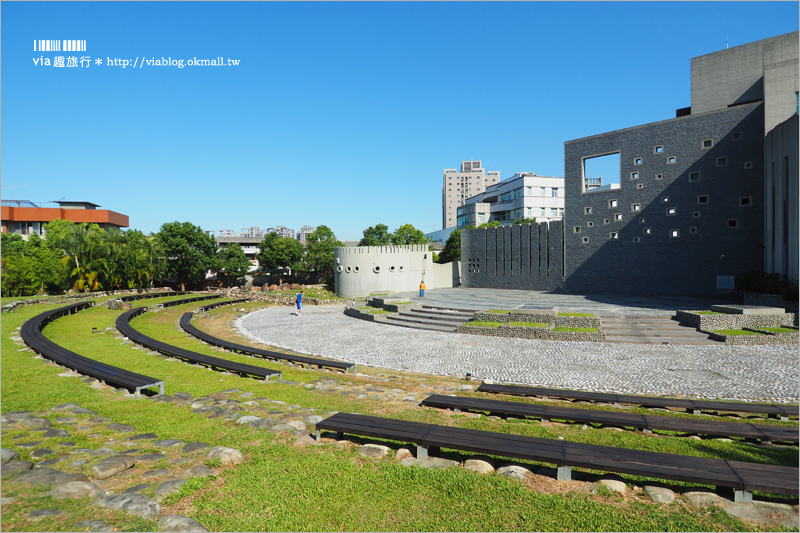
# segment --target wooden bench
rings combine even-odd
[[[234,352],[248,355],[252,355],[275,360],[282,360],[301,365],[307,365],[310,369],[313,365],[319,368],[330,368],[343,371],[346,373],[351,369],[356,372],[357,366],[352,363],[315,358],[297,355],[286,354],[278,352],[260,349],[223,340],[210,335],[200,330],[191,324],[193,313],[188,312],[181,316],[180,324],[183,329],[189,334],[209,344]]]
[[[442,448],[555,464],[558,480],[571,480],[571,468],[576,467],[609,472],[733,488],[735,502],[751,502],[753,490],[776,494],[800,495],[799,468],[670,454],[522,436],[345,413],[338,413],[316,424],[318,442],[321,437],[321,430],[332,431],[340,436],[348,434],[413,443],[417,445],[417,458],[427,458],[429,452],[436,453]]]
[[[694,414],[700,414],[704,411],[740,412],[762,414],[778,417],[782,420],[788,420],[790,416],[797,417],[800,413],[798,405],[782,404],[773,404],[754,402],[733,402],[677,398],[654,397],[556,389],[513,385],[482,383],[476,391],[483,392],[522,396],[533,396],[545,399],[552,398],[621,404],[636,405],[644,407],[673,408],[683,409]]]
[[[164,385],[163,380],[133,372],[97,361],[80,355],[60,346],[44,336],[42,331],[45,326],[56,319],[93,306],[93,301],[77,303],[42,313],[30,319],[23,324],[20,333],[22,339],[33,351],[54,362],[84,375],[92,377],[108,385],[129,390],[138,395],[142,389],[158,386],[160,394],[164,392]]]
[[[736,437],[761,441],[764,445],[774,441],[798,443],[800,435],[797,427],[788,427],[721,421],[696,420],[683,418],[637,414],[531,404],[466,397],[458,397],[443,395],[431,395],[420,403],[425,406],[463,411],[481,411],[499,415],[546,420],[558,419],[582,423],[594,423],[619,427],[632,427],[646,431],[661,430],[699,434],[721,437]]]
[[[255,376],[267,380],[274,377],[281,381],[282,372],[261,367],[227,360],[194,352],[153,339],[139,332],[130,325],[130,320],[146,311],[146,306],[132,309],[121,314],[116,321],[116,328],[120,333],[136,343],[169,356],[174,357],[195,364],[199,364],[210,368],[228,371],[245,376]]]

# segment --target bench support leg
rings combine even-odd
[[[783,421],[787,421],[787,422],[789,421],[789,417],[787,416],[780,416],[780,420]]]
[[[428,453],[428,447],[420,445],[417,445],[417,454],[416,458],[419,459],[427,459],[429,458]]]
[[[644,428],[646,429],[643,429],[643,433],[648,434],[652,434],[653,432],[652,430],[648,429]]]
[[[321,431],[318,429],[317,428],[315,437],[317,442],[320,442],[321,440]]]
[[[693,414],[694,415],[700,415],[702,410],[698,409],[688,408],[690,409],[686,409],[686,411]]]
[[[752,503],[752,492],[744,490],[734,490],[734,503]]]
[[[462,412],[461,409],[457,408],[454,408],[453,410],[455,414],[460,414]]]
[[[557,466],[557,480],[562,481],[571,481],[571,466]]]

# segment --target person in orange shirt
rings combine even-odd
[[[425,280],[421,281],[419,289],[420,293],[420,299],[424,299],[425,288],[425,284],[424,281]]]

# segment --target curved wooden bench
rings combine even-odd
[[[736,502],[752,502],[752,491],[792,495],[800,495],[800,468],[670,454],[523,436],[414,422],[363,415],[338,413],[316,424],[318,441],[322,430],[413,443],[417,445],[417,458],[427,458],[429,449],[433,452],[443,448],[556,464],[558,480],[571,480],[571,467],[577,467],[595,470],[734,488]]]
[[[267,350],[260,349],[227,341],[210,335],[200,330],[191,324],[193,313],[188,312],[181,316],[180,324],[183,329],[189,334],[207,343],[233,352],[276,360],[282,360],[311,367],[315,366],[319,368],[330,368],[344,371],[346,374],[351,368],[355,373],[357,370],[357,365],[352,363],[322,359],[297,355],[288,354]]]
[[[755,402],[732,402],[679,398],[652,397],[644,396],[556,389],[502,384],[492,384],[482,383],[476,391],[482,392],[524,396],[533,396],[545,398],[556,398],[560,399],[635,405],[644,407],[673,408],[680,408],[696,414],[706,411],[741,412],[763,414],[777,416],[786,421],[790,415],[797,417],[800,413],[798,405],[782,404],[771,404]]]
[[[42,331],[45,326],[56,319],[93,306],[93,301],[76,303],[60,308],[42,313],[30,319],[23,324],[20,334],[23,340],[33,351],[54,362],[84,375],[92,377],[103,383],[119,388],[124,388],[139,395],[142,389],[158,386],[159,392],[163,394],[164,390],[163,380],[143,375],[87,358],[60,346],[44,336]]]
[[[122,313],[116,320],[116,327],[119,332],[134,342],[168,356],[174,357],[195,364],[199,364],[210,368],[228,371],[245,376],[255,376],[267,380],[274,377],[281,381],[281,372],[261,367],[231,361],[194,352],[153,339],[139,332],[130,325],[130,320],[146,311],[147,307],[138,307]]]
[[[683,418],[603,411],[587,409],[540,405],[466,397],[456,397],[444,395],[431,395],[420,403],[425,406],[468,411],[483,411],[501,415],[548,420],[554,419],[585,423],[596,423],[621,427],[631,427],[647,431],[662,430],[693,433],[721,437],[736,437],[757,440],[767,443],[774,441],[798,443],[800,435],[797,428],[722,421],[695,420]]]

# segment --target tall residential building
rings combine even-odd
[[[297,239],[305,244],[309,235],[314,232],[316,228],[308,225],[303,225],[297,234]]]
[[[459,228],[469,225],[477,227],[484,223],[498,221],[503,225],[510,225],[518,218],[534,218],[539,222],[561,220],[564,212],[564,178],[539,176],[532,172],[518,172],[512,177],[495,184],[488,185],[485,191],[467,199],[464,206],[457,208],[457,224]]]
[[[444,169],[443,178],[442,198],[443,220],[442,228],[444,229],[457,226],[457,209],[466,203],[467,199],[486,190],[487,186],[500,182],[499,171],[486,171],[483,167],[481,161],[462,161],[460,172],[455,169]]]
[[[296,234],[295,235],[295,230],[282,226],[278,226],[274,228],[269,228],[263,233],[276,233],[281,237],[290,238],[294,239]]]

